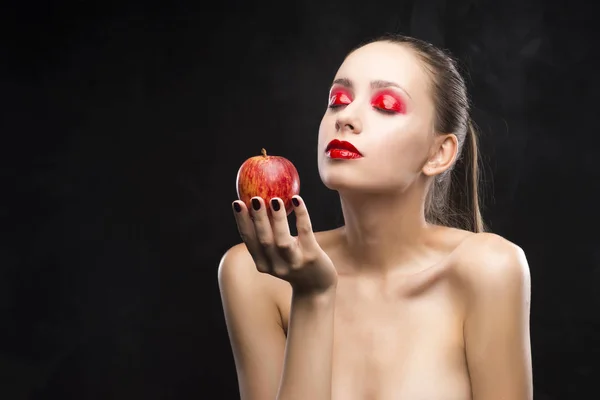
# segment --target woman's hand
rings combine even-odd
[[[335,287],[337,283],[337,273],[331,260],[317,242],[305,204],[299,196],[294,196],[292,200],[296,217],[297,237],[291,236],[285,208],[282,200],[278,198],[273,198],[270,205],[266,205],[261,197],[252,197],[252,209],[248,210],[243,201],[234,201],[233,206],[239,233],[260,272],[267,273],[290,283],[296,294],[318,294]],[[267,207],[270,208],[271,216],[269,216]]]

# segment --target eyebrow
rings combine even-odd
[[[397,88],[401,90],[410,98],[412,98],[408,92],[405,89],[395,82],[383,80],[375,80],[370,82],[370,87],[373,89],[380,89],[389,87],[393,87]],[[349,88],[353,88],[353,83],[347,78],[339,78],[334,80],[332,85],[337,84]]]

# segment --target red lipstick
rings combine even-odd
[[[363,157],[361,153],[350,143],[346,141],[341,141],[334,138],[327,146],[325,150],[328,157],[335,159],[355,159]]]

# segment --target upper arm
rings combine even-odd
[[[280,315],[276,304],[265,288],[265,276],[258,272],[244,244],[240,244],[229,249],[221,259],[218,271],[218,280],[227,328],[236,366],[241,400],[254,400],[275,399],[280,382],[284,357],[286,337],[280,322]]]
[[[468,303],[465,324],[465,340],[467,360],[474,400],[506,399],[515,400],[533,399],[533,391],[529,321],[530,309],[530,274],[528,264],[523,251],[515,245],[495,235],[486,235],[482,242],[473,247],[469,263],[467,283]]]

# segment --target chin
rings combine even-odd
[[[322,171],[320,174],[321,180],[328,189],[340,192],[349,192],[364,193],[385,191],[389,190],[389,184],[385,185],[379,185],[371,179],[366,179],[358,175],[342,171]]]
[[[347,189],[356,188],[357,184],[356,179],[351,179],[351,177],[344,176],[340,176],[340,174],[320,173],[321,180],[326,187],[331,190],[340,190]]]
[[[341,193],[352,194],[379,195],[385,195],[403,193],[410,189],[411,185],[405,182],[400,182],[391,178],[388,179],[384,176],[370,174],[365,176],[361,176],[355,173],[354,174],[342,171],[320,171],[320,176],[324,186],[331,190]]]
[[[362,176],[364,173],[364,165],[361,169],[355,161],[333,160],[322,154],[318,161],[318,171],[321,179],[325,186],[333,190],[340,188],[359,186],[361,181],[363,181]]]

